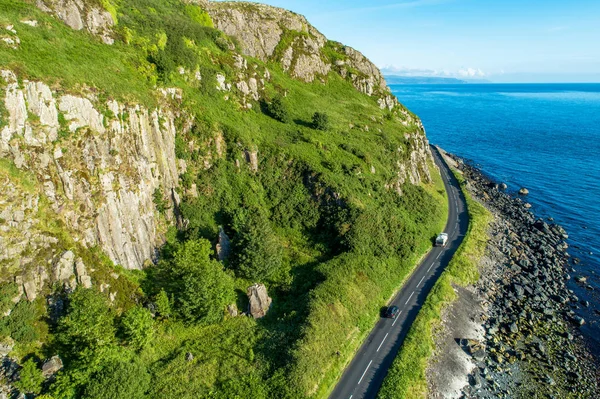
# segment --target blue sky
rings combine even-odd
[[[470,76],[501,82],[512,81],[549,82],[593,81],[600,82],[600,0],[387,0],[367,1],[345,0],[262,0],[261,2],[289,9],[304,15],[329,38],[354,47],[361,51],[380,67],[388,66],[399,74]]]

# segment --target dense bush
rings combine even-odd
[[[21,392],[29,394],[36,394],[40,393],[44,379],[42,372],[38,367],[35,361],[30,358],[23,364],[21,370],[19,370],[19,380],[15,382],[15,385]]]
[[[165,290],[173,296],[177,311],[181,317],[190,322],[195,321],[206,324],[217,323],[223,319],[226,305],[233,302],[233,278],[223,270],[223,266],[211,257],[213,252],[210,242],[201,238],[200,240],[190,240],[181,245],[174,255],[173,259],[163,260],[159,263],[160,273]]]
[[[233,246],[233,263],[237,273],[242,277],[259,282],[264,282],[272,280],[276,276],[281,275],[283,263],[283,253],[281,245],[273,231],[269,220],[259,212],[253,211],[246,216],[241,229],[234,237]]]
[[[330,123],[329,116],[325,113],[319,112],[315,112],[312,119],[312,124],[314,129],[325,131],[330,129]]]
[[[269,116],[278,121],[284,123],[288,123],[290,118],[287,104],[281,96],[276,96],[271,102],[266,105],[266,109]]]
[[[37,341],[40,337],[40,334],[36,326],[38,320],[41,315],[38,306],[34,303],[26,301],[20,301],[14,308],[9,316],[0,319],[0,335],[9,335],[18,342],[23,343],[29,343]]]
[[[155,303],[157,308],[157,312],[160,317],[167,319],[171,316],[172,311],[171,308],[171,304],[168,296],[165,290],[161,289],[155,297]]]
[[[145,367],[139,358],[135,357],[133,361],[121,360],[114,360],[109,362],[105,365],[97,372],[93,374],[85,388],[82,397],[84,399],[140,399],[147,398],[146,393],[150,385],[150,376]]]
[[[56,338],[63,349],[63,354],[67,354],[69,358],[85,361],[93,360],[97,351],[114,343],[115,337],[114,315],[108,304],[107,299],[100,293],[92,289],[86,289],[78,287],[70,297],[67,309],[67,314],[59,320]]]
[[[127,311],[121,318],[121,327],[125,338],[133,347],[139,350],[147,346],[152,340],[154,336],[154,321],[151,313],[146,309],[139,306],[135,306]]]

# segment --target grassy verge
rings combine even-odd
[[[426,369],[428,361],[433,353],[434,345],[433,332],[435,326],[439,324],[442,310],[457,298],[453,288],[454,283],[463,286],[475,283],[479,279],[478,262],[484,253],[488,239],[487,230],[493,216],[481,205],[472,199],[464,188],[464,180],[461,176],[457,175],[466,198],[470,219],[470,223],[467,236],[451,262],[433,288],[409,332],[403,345],[390,370],[378,395],[379,399],[392,399],[425,398],[427,393]]]

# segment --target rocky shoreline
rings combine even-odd
[[[530,210],[531,206],[525,201],[526,193],[511,195],[506,192],[506,186],[492,181],[477,168],[459,158],[446,154],[450,161],[465,176],[467,188],[471,195],[493,213],[494,219],[490,228],[490,240],[485,258],[481,262],[481,278],[473,288],[457,289],[460,299],[445,310],[441,328],[436,337],[436,353],[427,372],[431,398],[600,398],[600,375],[597,362],[590,354],[579,328],[587,322],[573,312],[580,306],[590,306],[578,298],[565,284],[574,271],[566,240],[568,236],[562,227],[536,217]]]

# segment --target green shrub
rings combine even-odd
[[[147,346],[153,339],[154,335],[154,321],[151,313],[146,309],[139,306],[135,306],[127,311],[121,318],[121,328],[126,339],[135,349],[140,350]]]
[[[15,385],[22,393],[31,394],[39,394],[41,390],[44,379],[42,372],[38,367],[35,361],[30,358],[23,364],[21,369],[19,372],[19,380],[15,381]]]
[[[271,102],[266,105],[267,114],[277,121],[284,123],[288,123],[290,118],[287,104],[281,96],[276,96]]]
[[[223,319],[226,305],[233,302],[233,281],[230,275],[224,272],[222,265],[217,261],[209,258],[213,251],[209,241],[202,239],[187,241],[177,250],[172,260],[161,260],[159,266],[162,283],[166,285],[165,290],[173,296],[178,313],[187,321],[191,322],[195,321],[207,324],[217,323]]]
[[[314,129],[324,131],[329,130],[330,126],[329,116],[325,113],[319,112],[315,112],[312,119],[312,124]]]
[[[188,160],[190,157],[190,153],[189,148],[187,144],[183,138],[182,139],[181,135],[177,135],[175,138],[175,153],[177,158],[180,159]]]
[[[41,315],[36,304],[26,301],[20,301],[13,309],[10,315],[1,319],[0,320],[0,334],[9,335],[16,341],[22,343],[31,343],[37,341],[40,337],[39,330],[35,327]]]
[[[93,289],[86,289],[78,287],[70,297],[67,309],[67,314],[59,320],[56,337],[64,352],[68,357],[85,361],[93,360],[97,351],[115,343],[115,336],[114,315],[108,305],[107,299],[101,294]]]
[[[251,211],[246,218],[240,231],[235,235],[233,243],[233,263],[237,273],[245,278],[259,282],[266,282],[271,280],[276,275],[280,273],[283,263],[283,253],[281,245],[274,233],[268,219],[259,212]]]
[[[159,315],[163,318],[169,318],[172,312],[171,307],[170,301],[167,294],[164,289],[161,289],[155,298],[155,303],[157,307],[157,311]]]
[[[214,24],[209,14],[204,10],[198,6],[190,4],[185,6],[185,11],[188,16],[194,21],[198,23],[203,26],[207,27],[214,28]]]
[[[82,397],[84,399],[142,399],[147,398],[146,393],[150,386],[150,376],[145,367],[139,358],[135,357],[133,361],[114,360],[105,365],[97,372],[93,374],[85,388]]]

